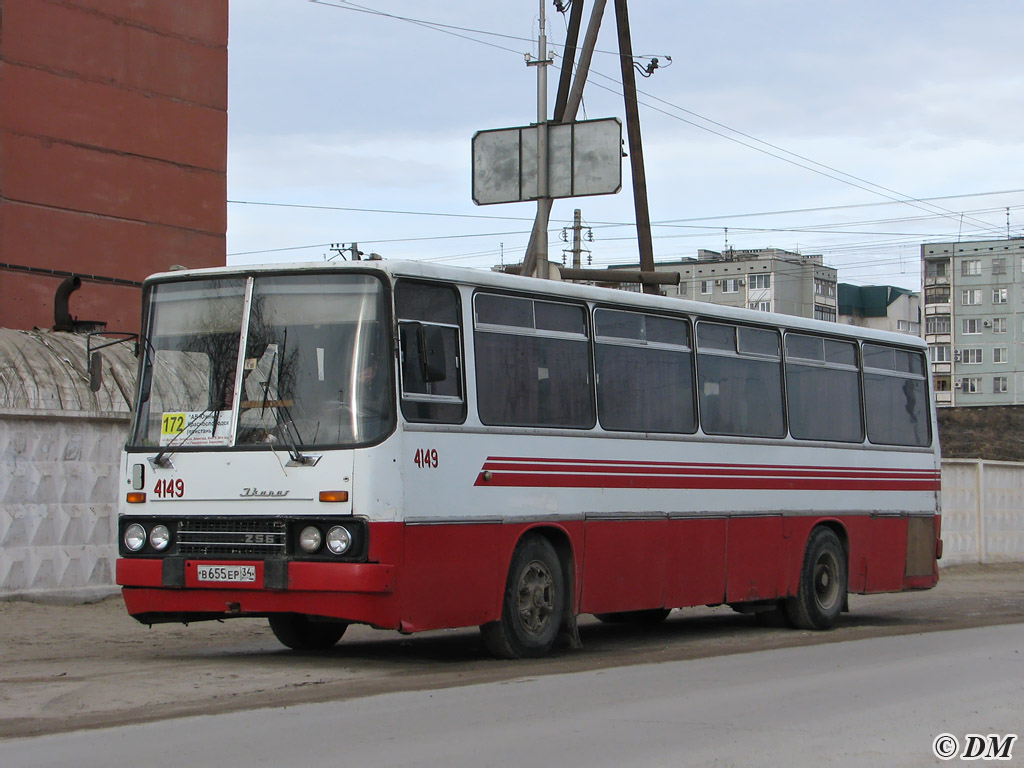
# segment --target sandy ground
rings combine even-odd
[[[328,652],[299,654],[282,649],[262,619],[146,627],[127,616],[119,597],[87,605],[54,605],[20,601],[0,603],[0,739],[153,720],[169,717],[360,697],[391,691],[441,688],[549,674],[749,652],[756,649],[841,642],[882,635],[907,634],[973,626],[1024,622],[1024,564],[944,568],[939,586],[930,591],[850,598],[851,610],[831,632],[765,628],[727,608],[678,610],[662,625],[642,628],[599,624],[590,617],[580,617],[582,650],[562,651],[542,660],[513,662],[488,659],[475,629],[431,632],[409,637],[353,626],[337,647]]]

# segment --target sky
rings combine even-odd
[[[1024,236],[1024,71],[1017,38],[1024,25],[1024,4],[1013,0],[863,0],[844,3],[796,0],[633,0],[629,8],[633,52],[642,66],[657,56],[661,67],[637,83],[655,261],[694,258],[700,249],[775,247],[822,256],[844,282],[919,288],[921,243]],[[330,245],[357,242],[364,253],[479,268],[521,261],[537,207],[533,202],[478,206],[472,200],[471,141],[477,131],[531,124],[537,120],[537,75],[525,57],[536,57],[540,0],[357,0],[229,0],[228,264],[318,261],[337,257]],[[628,160],[623,161],[623,188],[618,194],[555,200],[549,232],[551,260],[563,257],[562,233],[578,207],[591,235],[583,262],[598,266],[639,262]],[[608,1],[579,119],[625,117],[612,0]],[[546,30],[555,65],[549,71],[549,111],[554,102],[568,19],[548,0]],[[584,5],[584,29],[593,2]]]

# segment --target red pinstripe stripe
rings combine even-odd
[[[476,486],[571,488],[808,490],[934,491],[939,489],[940,472],[933,470],[825,467],[821,466],[777,466],[647,462],[621,462],[609,460],[496,457],[487,458],[476,481]],[[490,479],[484,479],[484,472],[490,473]]]

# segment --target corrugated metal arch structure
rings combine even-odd
[[[87,355],[87,336],[73,333],[0,329],[0,410],[87,413],[94,415],[129,414],[134,393],[137,363],[132,342],[115,344],[100,351],[103,361],[102,385],[96,393],[90,391]],[[94,337],[93,346],[108,341],[102,337]]]

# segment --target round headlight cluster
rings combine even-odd
[[[300,531],[298,542],[301,549],[308,554],[314,554],[321,550],[322,545],[325,545],[328,552],[335,555],[342,555],[350,550],[353,540],[352,533],[343,525],[333,525],[327,532],[326,538],[319,527],[310,525]]]
[[[168,528],[162,524],[158,524],[150,531],[149,542],[152,548],[158,551],[162,551],[167,548],[170,542],[170,534]]]
[[[160,552],[167,549],[171,541],[171,533],[165,524],[155,524],[148,532],[144,525],[136,522],[126,526],[123,536],[123,542],[127,551],[134,553],[142,551],[148,543],[153,550]]]
[[[147,539],[147,535],[143,526],[137,523],[132,523],[124,530],[124,543],[126,548],[132,552],[138,552],[144,547]]]
[[[319,529],[314,526],[307,526],[301,532],[299,538],[300,547],[307,553],[314,553],[319,550],[322,542],[322,535]]]
[[[328,549],[335,555],[341,555],[348,551],[352,543],[352,536],[348,529],[343,526],[334,526],[328,532],[326,541]]]

